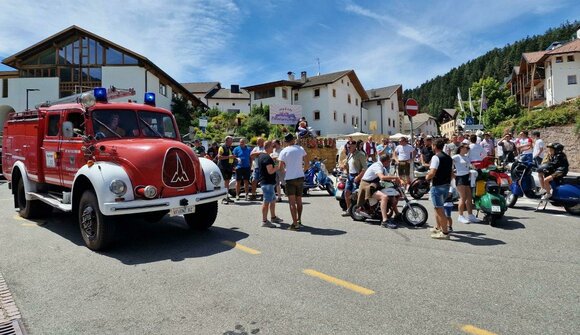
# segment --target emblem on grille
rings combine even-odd
[[[171,148],[166,153],[163,164],[162,172],[163,184],[168,187],[175,188],[181,188],[186,187],[194,183],[196,178],[194,165],[190,156],[183,150],[176,148]]]
[[[180,159],[178,154],[176,152],[176,170],[171,180],[172,183],[183,182],[188,182],[189,178],[185,171],[184,172],[183,166]]]

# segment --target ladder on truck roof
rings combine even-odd
[[[55,100],[45,102],[36,106],[36,108],[43,107],[48,107],[59,104],[70,103],[79,103],[82,96],[87,93],[92,94],[94,90],[89,90],[91,91],[86,91],[81,93],[72,95]],[[116,99],[135,95],[135,91],[134,88],[130,88],[126,89],[116,88],[115,86],[111,86],[107,91],[107,99]]]

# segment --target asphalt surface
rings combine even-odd
[[[286,222],[279,228],[260,228],[260,206],[258,202],[220,205],[217,223],[208,232],[192,233],[187,230],[183,218],[166,216],[162,222],[153,224],[138,220],[119,225],[117,241],[112,250],[97,254],[84,247],[73,216],[55,212],[50,218],[37,221],[22,220],[13,209],[9,191],[4,184],[0,188],[0,270],[10,289],[30,334],[575,334],[580,328],[580,219],[550,205],[545,212],[534,213],[535,201],[521,198],[517,208],[508,210],[505,221],[495,228],[482,224],[456,224],[450,241],[432,240],[428,228],[414,229],[405,226],[391,230],[341,217],[337,202],[322,191],[305,198],[303,222],[306,226],[299,232],[288,231]],[[279,216],[289,221],[288,205],[286,201],[277,205]],[[429,209],[429,225],[434,223],[432,204],[426,199],[419,201]]]

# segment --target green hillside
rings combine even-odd
[[[404,90],[404,97],[415,98],[418,102],[422,112],[427,112],[434,116],[438,114],[441,108],[452,108],[456,106],[457,86],[461,89],[462,95],[466,95],[469,87],[482,78],[492,77],[501,83],[511,73],[513,66],[518,65],[523,53],[544,50],[554,41],[569,41],[578,28],[580,21],[563,23],[559,28],[551,28],[542,35],[535,35],[507,45],[502,48],[496,48],[479,57],[453,69],[443,76],[438,76],[413,89]]]

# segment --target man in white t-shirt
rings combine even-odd
[[[399,176],[403,181],[403,188],[410,183],[410,168],[412,163],[414,159],[414,149],[408,142],[407,137],[401,137],[399,145],[395,147],[394,153],[393,157],[398,165],[398,172]]]
[[[380,202],[380,206],[382,218],[381,225],[386,228],[395,229],[398,225],[388,217],[388,209],[389,197],[380,191],[380,181],[387,181],[400,182],[399,177],[388,175],[386,171],[390,163],[390,156],[386,155],[381,155],[378,161],[372,164],[365,172],[360,183],[358,199],[358,205],[365,204],[372,196]],[[391,200],[393,211],[398,216],[398,210],[396,206],[398,199],[394,196]],[[358,211],[360,212],[363,209],[359,207]],[[373,187],[376,192],[373,193]]]
[[[533,143],[532,139],[528,137],[528,131],[522,131],[519,133],[519,137],[516,143],[516,147],[520,155],[529,155],[531,156],[533,152]]]
[[[306,151],[299,145],[295,144],[295,137],[289,132],[285,137],[285,142],[289,145],[280,152],[278,159],[281,163],[281,168],[285,169],[285,179],[286,189],[285,189],[288,199],[291,214],[293,221],[292,225],[287,229],[292,230],[299,230],[301,223],[302,207],[302,199],[304,179],[304,167],[306,164]]]
[[[494,140],[491,138],[491,134],[489,132],[485,132],[487,133],[484,133],[484,138],[480,143],[480,144],[483,148],[485,151],[487,156],[494,156],[494,152],[495,146]]]
[[[469,140],[471,142],[469,145],[470,149],[469,154],[469,160],[473,163],[482,161],[486,156],[487,155],[484,148],[479,144],[477,142],[477,137],[475,134],[471,134]]]
[[[545,155],[545,146],[544,142],[540,137],[540,132],[535,130],[532,134],[534,138],[533,154],[533,158],[537,166],[541,165],[542,162]]]
[[[260,174],[260,170],[258,160],[259,155],[265,151],[264,146],[264,138],[258,137],[257,141],[257,145],[253,148],[250,154],[250,158],[252,161],[253,176],[252,185],[252,193],[251,200],[256,200],[256,192],[258,184],[261,178]]]

